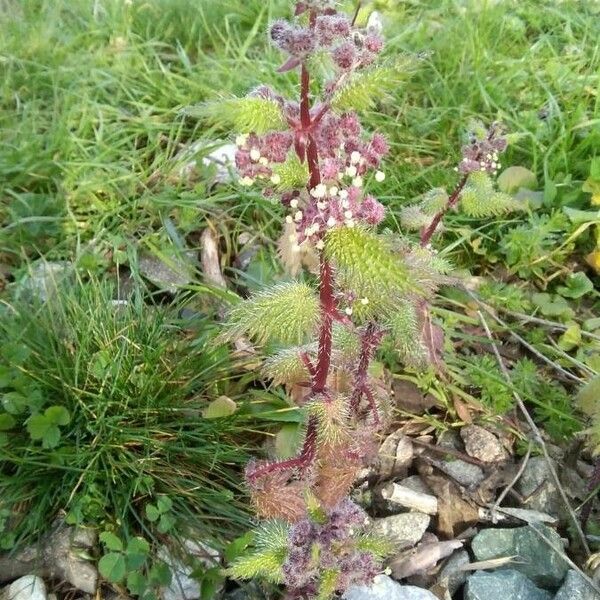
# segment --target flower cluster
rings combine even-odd
[[[501,166],[498,155],[505,151],[507,144],[506,137],[502,136],[498,126],[494,123],[488,131],[486,136],[481,139],[473,135],[469,143],[462,148],[462,159],[456,170],[465,175],[474,172],[484,172],[496,175]]]
[[[284,20],[277,20],[270,27],[270,38],[277,47],[291,57],[282,69],[287,70],[296,66],[307,57],[317,51],[328,53],[339,70],[346,72],[372,64],[377,56],[383,49],[384,43],[377,28],[372,26],[362,29],[355,27],[346,16],[338,13],[333,6],[334,3],[320,2],[321,8],[310,6],[306,2],[304,10],[310,10],[314,20],[311,25],[306,27],[289,23]]]
[[[327,571],[335,575],[335,583],[331,586],[337,590],[345,590],[350,586],[370,583],[381,570],[381,566],[371,552],[361,551],[353,541],[353,537],[359,529],[363,528],[368,521],[366,513],[350,500],[346,499],[326,514],[320,522],[306,518],[297,522],[290,531],[287,559],[283,567],[283,571],[285,583],[292,597],[314,597],[318,593],[317,582],[321,573]]]

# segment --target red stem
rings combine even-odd
[[[316,393],[321,393],[326,389],[327,379],[329,372],[331,359],[332,339],[332,327],[334,315],[336,310],[333,292],[332,271],[330,263],[328,262],[323,253],[321,253],[320,264],[320,282],[319,289],[321,318],[319,338],[319,344],[316,371],[313,384],[313,391]]]
[[[436,214],[429,226],[422,231],[420,245],[423,247],[427,245],[430,241],[445,214],[452,208],[453,208],[458,201],[461,193],[468,179],[468,175],[464,175],[453,191],[445,207]]]

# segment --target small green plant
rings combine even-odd
[[[106,550],[99,563],[101,574],[110,582],[126,584],[131,593],[146,595],[167,580],[168,568],[157,556],[158,538],[168,534],[174,539],[195,536],[218,548],[246,527],[249,518],[242,502],[239,471],[246,459],[243,417],[205,418],[202,413],[219,397],[235,396],[236,366],[225,347],[214,345],[215,329],[206,316],[186,323],[177,318],[179,306],[163,307],[147,304],[135,293],[126,301],[115,301],[111,286],[90,282],[58,286],[46,302],[4,304],[0,316],[0,543],[3,547],[26,544],[42,534],[62,512],[68,523],[96,527],[102,531],[101,540]]]
[[[385,541],[370,537],[365,528],[366,514],[347,497],[358,472],[376,452],[378,436],[388,418],[384,388],[369,367],[384,337],[390,338],[397,352],[416,367],[440,366],[443,334],[430,315],[427,305],[440,284],[451,281],[447,275],[450,265],[433,250],[430,243],[446,213],[458,207],[476,217],[497,216],[522,207],[512,197],[497,190],[492,179],[507,143],[499,124],[473,131],[457,169],[461,177],[451,194],[435,189],[410,210],[420,232],[419,242],[376,229],[385,217],[385,207],[363,188],[383,182],[386,177],[380,166],[390,147],[382,134],[365,132],[356,111],[372,108],[412,73],[414,60],[408,56],[375,63],[385,44],[377,20],[358,25],[360,3],[352,19],[339,12],[332,0],[296,1],[294,21],[275,20],[269,31],[272,43],[286,55],[278,72],[299,71],[300,100],[289,100],[267,86],[259,86],[244,98],[226,99],[203,107],[205,117],[236,132],[236,163],[242,187],[258,187],[269,200],[279,199],[285,211],[286,232],[291,254],[307,250],[318,255],[318,286],[309,277],[263,289],[231,308],[220,339],[233,340],[243,336],[275,350],[266,362],[265,374],[277,382],[305,389],[300,402],[306,424],[298,455],[281,461],[251,461],[246,470],[246,478],[257,513],[266,522],[255,534],[252,551],[232,563],[228,573],[237,578],[261,577],[286,586],[289,597],[325,600],[354,584],[369,583],[382,567],[382,560],[390,549]],[[327,75],[318,95],[313,75],[319,65]]]

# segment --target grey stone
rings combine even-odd
[[[343,596],[343,600],[437,600],[436,596],[427,590],[412,586],[405,586],[401,585],[386,575],[378,575],[371,586],[354,586],[348,589]]]
[[[92,529],[65,527],[60,523],[41,545],[30,546],[15,554],[0,554],[0,582],[12,580],[27,574],[35,574],[45,578],[61,580],[66,581],[81,591],[92,594],[96,592],[98,573],[95,565],[84,558],[95,545],[96,541],[96,533]]]
[[[470,425],[462,428],[460,434],[464,442],[466,451],[470,456],[486,463],[502,462],[508,459],[508,453],[498,438],[492,433],[484,428],[477,425]]]
[[[40,259],[31,265],[27,274],[19,283],[17,287],[17,296],[29,301],[37,299],[41,300],[45,302],[55,293],[59,285],[75,271],[72,263],[68,261],[62,261],[50,262]]]
[[[537,530],[558,548],[563,548],[563,543],[558,533],[542,524],[512,529],[485,529],[476,535],[472,542],[472,550],[477,560],[487,560],[510,556],[516,556],[515,563],[511,565],[511,569],[521,572],[538,585],[547,588],[557,588],[566,574],[568,566],[559,553],[555,552],[536,531]]]
[[[547,462],[544,457],[534,457],[529,460],[523,473],[516,485],[516,490],[525,498],[525,507],[531,509],[556,515],[560,513],[561,505],[561,501],[559,492],[554,482]]]
[[[600,600],[600,596],[580,574],[573,570],[570,570],[567,574],[566,579],[553,600]]]
[[[414,545],[421,540],[430,522],[430,516],[420,512],[409,512],[374,520],[371,528],[373,532],[387,539],[398,546],[398,549],[410,547]]]
[[[459,459],[455,460],[431,460],[432,464],[445,473],[461,485],[468,488],[475,487],[484,480],[485,475],[482,469],[478,466]]]
[[[5,591],[5,600],[46,600],[47,596],[46,586],[44,582],[40,577],[33,575],[26,575],[13,582]]]
[[[551,600],[552,596],[548,591],[539,588],[520,572],[510,569],[491,572],[479,571],[469,577],[465,590],[465,600]]]
[[[416,492],[424,494],[431,494],[432,492],[430,488],[426,485],[422,478],[418,475],[412,475],[400,481],[400,484]]]
[[[185,257],[171,256],[164,261],[153,255],[145,255],[140,257],[138,261],[138,267],[141,274],[147,279],[159,288],[174,294],[179,288],[189,283],[192,279],[192,262],[194,258],[192,253],[186,253]]]
[[[445,586],[452,597],[462,585],[466,582],[468,576],[468,572],[460,569],[471,562],[468,552],[464,550],[460,550],[451,556],[441,570],[437,580],[441,583],[445,581]]]

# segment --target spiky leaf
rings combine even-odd
[[[370,553],[377,558],[383,559],[391,554],[395,551],[394,545],[388,540],[380,536],[369,534],[364,534],[356,541],[356,546],[358,550]]]
[[[228,127],[238,132],[245,133],[253,132],[259,135],[276,130],[282,130],[286,128],[286,122],[280,105],[273,99],[251,96],[240,98],[226,98],[205,104],[196,109],[189,111],[194,115],[205,118],[219,125]]]
[[[337,569],[330,568],[323,571],[319,585],[317,600],[329,600],[337,590],[340,574]]]
[[[225,331],[220,336],[221,341],[231,340],[245,335],[262,344],[269,340],[278,340],[285,343],[297,343],[303,340],[316,326],[319,315],[319,301],[313,289],[304,283],[296,282],[286,282],[274,286],[254,295],[237,305],[230,311]]]
[[[286,558],[286,550],[277,549],[279,550],[266,549],[249,554],[236,560],[227,571],[228,575],[236,579],[247,579],[262,578],[273,583],[281,583],[283,579],[282,572],[282,567]]]
[[[482,172],[475,172],[470,175],[468,182],[461,196],[460,203],[461,210],[466,214],[473,217],[479,218],[491,216],[496,216],[524,209],[525,205],[511,196],[505,193],[496,191],[492,181],[486,173]]]
[[[283,383],[292,384],[308,380],[310,376],[307,368],[302,358],[302,353],[313,354],[316,350],[316,344],[307,344],[309,345],[291,347],[280,350],[267,358],[263,365],[262,371],[264,376],[269,379],[272,379],[274,384],[278,385]]]
[[[358,299],[365,299],[369,303],[364,305],[365,317],[367,312],[372,315],[390,312],[396,302],[408,292],[418,289],[401,257],[394,253],[385,239],[366,229],[339,227],[329,231],[325,240],[325,254],[332,261],[336,269],[336,283],[343,289],[351,290]]]
[[[399,84],[414,72],[416,62],[413,57],[404,56],[375,67],[355,73],[346,83],[339,87],[334,96],[331,103],[333,110],[339,113],[351,110],[362,111],[375,107],[375,103],[397,88]]]
[[[285,162],[274,166],[273,171],[281,179],[276,188],[280,191],[284,191],[293,190],[305,187],[309,177],[307,162],[302,163],[299,159],[297,155],[294,153],[289,155]]]
[[[402,360],[407,366],[416,367],[423,365],[426,360],[426,352],[420,340],[420,324],[416,308],[413,303],[407,300],[403,300],[397,303],[395,312],[388,321],[388,325],[394,348]]]

